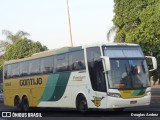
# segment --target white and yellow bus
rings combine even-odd
[[[13,60],[5,62],[3,73],[4,75],[3,83],[4,83],[4,105],[15,106],[23,110],[27,111],[31,107],[44,107],[75,108],[82,112],[86,111],[89,109],[101,109],[112,108],[116,110],[121,110],[127,107],[140,106],[149,105],[151,100],[151,90],[149,78],[149,71],[146,62],[145,57],[139,45],[135,44],[123,44],[116,43],[112,44],[98,44],[85,46],[75,47],[68,47],[55,50],[46,51],[44,52],[35,54],[29,57],[23,59]],[[152,58],[154,68],[151,70],[156,69],[156,60],[153,56],[148,58]]]

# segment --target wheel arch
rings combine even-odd
[[[21,100],[23,100],[26,96],[28,100],[28,96],[25,94],[23,95],[22,96]]]
[[[14,97],[14,107],[15,105],[15,101],[18,97],[19,98],[21,102],[21,99],[19,95],[17,93]]]
[[[87,95],[83,92],[78,92],[76,96],[75,102],[75,106],[77,106],[77,100],[80,96],[84,96],[87,102],[88,105],[88,100]]]
[[[14,97],[14,99],[18,97],[20,98],[20,97],[17,93]]]

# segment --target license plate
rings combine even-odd
[[[130,104],[136,104],[138,102],[136,101],[130,101]]]

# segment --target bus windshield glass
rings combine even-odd
[[[134,59],[136,60],[125,59],[117,60],[119,59],[115,59],[110,61],[111,63],[111,69],[108,73],[109,85],[110,88],[125,89],[136,89],[145,88],[149,86],[150,84],[149,85],[148,75],[148,71],[146,63],[144,59]]]
[[[144,58],[144,56],[139,46],[135,47],[128,47],[123,49],[123,47],[117,47],[113,49],[113,47],[111,47],[104,49],[104,55],[110,57],[110,61],[111,69],[112,70],[108,71],[108,77],[109,87],[112,89],[130,89],[130,90],[134,89],[138,89],[145,88],[149,86],[150,86],[148,74],[148,70],[147,66],[146,61]]]

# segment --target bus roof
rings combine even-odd
[[[5,61],[5,64],[10,64],[24,61],[28,60],[37,59],[35,58],[45,57],[57,54],[60,54],[73,51],[80,50],[83,48],[80,46],[78,47],[64,47],[57,49],[50,50],[37,53],[34,54],[29,57],[26,57],[21,59],[17,59],[13,60]]]
[[[128,43],[112,43],[100,42],[102,43],[97,42],[99,43],[90,44],[82,46],[84,48],[90,47],[103,46],[140,46],[138,44]]]
[[[122,43],[93,43],[95,44],[90,44],[82,46],[72,47],[64,47],[57,49],[50,50],[37,53],[34,54],[29,57],[27,57],[20,59],[10,60],[5,62],[5,64],[10,64],[24,61],[29,60],[35,59],[41,57],[45,57],[57,54],[60,54],[73,51],[80,50],[84,48],[92,47],[101,46],[139,46],[138,44]]]

